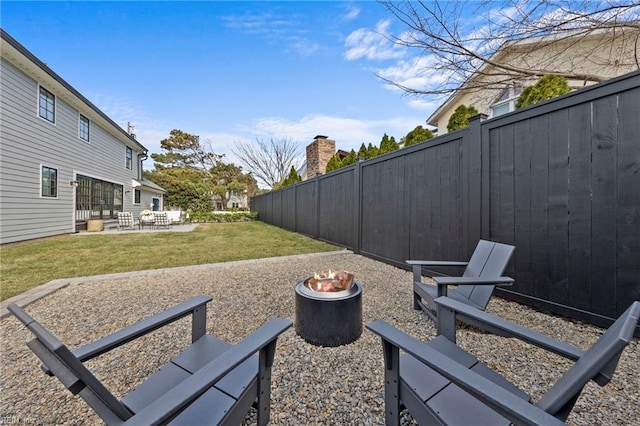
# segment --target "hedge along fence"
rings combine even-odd
[[[190,219],[192,223],[206,223],[210,222],[214,223],[227,222],[244,222],[257,220],[258,216],[258,212],[194,212],[190,214]]]
[[[404,268],[406,259],[461,260],[468,259],[480,238],[516,245],[516,250],[506,273],[516,279],[513,287],[496,289],[497,295],[559,314],[607,327],[635,300],[640,300],[640,96],[640,72],[635,72],[515,112],[487,120],[477,115],[466,128],[275,191],[251,198],[251,208],[267,223],[350,248],[355,252]]]

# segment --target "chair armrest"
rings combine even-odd
[[[433,280],[439,285],[501,285],[506,286],[510,285],[514,283],[514,279],[510,277],[502,276],[504,277],[494,277],[490,278],[480,277],[433,277]]]
[[[450,298],[446,297],[439,297],[435,299],[435,303],[444,308],[453,311],[456,316],[477,321],[482,323],[482,328],[495,334],[508,337],[514,337],[564,357],[575,361],[583,355],[585,351],[572,345],[562,342],[556,340],[547,336],[513,323]]]
[[[409,265],[416,266],[460,266],[460,267],[468,265],[468,262],[448,261],[443,261],[421,260],[408,260],[404,261]]]
[[[162,423],[182,410],[197,399],[221,378],[234,368],[251,356],[271,344],[275,344],[277,337],[292,325],[291,321],[280,318],[274,318],[265,324],[207,364],[125,422],[124,425],[153,425]]]
[[[140,321],[132,325],[79,348],[72,352],[82,362],[89,360],[140,337],[191,314],[211,301],[212,297],[200,295],[193,298],[174,307]],[[202,335],[207,330],[202,330]]]
[[[366,325],[366,327],[394,347],[401,349],[440,374],[500,414],[517,424],[536,425],[564,425],[566,424],[541,409],[474,372],[434,349],[402,332],[381,320],[377,320]]]

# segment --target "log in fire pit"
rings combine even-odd
[[[360,285],[353,281],[353,275],[347,272],[329,272],[325,274],[317,274],[297,284],[295,288],[296,306],[296,314],[295,327],[297,334],[309,343],[319,346],[339,346],[350,343],[358,339],[362,333],[362,289]]]

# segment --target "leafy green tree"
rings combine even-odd
[[[473,106],[468,107],[463,104],[456,108],[454,112],[451,116],[448,122],[447,128],[449,132],[452,132],[459,129],[467,127],[469,118],[478,114],[477,109]]]
[[[552,74],[548,74],[539,79],[533,86],[529,86],[523,89],[519,97],[516,102],[516,109],[524,108],[538,103],[570,92],[571,91],[567,79],[564,77]]]
[[[301,177],[297,172],[294,166],[292,166],[288,175],[279,186],[279,188],[280,188],[292,185],[303,180],[302,179]]]
[[[217,195],[222,199],[222,204],[226,205],[229,193],[246,193],[249,197],[257,188],[257,182],[249,173],[244,174],[240,167],[222,161],[224,156],[213,153],[210,142],[201,143],[199,136],[175,129],[170,132],[169,138],[161,140],[161,148],[166,152],[150,155],[154,161],[154,171],[145,171],[146,178],[166,189],[165,199],[168,205],[179,207],[186,210],[199,211],[213,211],[213,197]]]
[[[214,167],[210,171],[211,177],[213,184],[212,192],[220,198],[223,206],[227,207],[229,195],[235,194],[241,194],[246,192],[247,196],[251,196],[257,187],[257,182],[250,173],[246,174],[242,173],[242,168],[230,163],[225,163],[219,160]]]
[[[431,130],[423,128],[421,125],[419,125],[407,134],[405,137],[401,138],[401,142],[403,143],[405,147],[433,138],[435,136]]]
[[[213,203],[211,195],[212,188],[210,184],[205,180],[203,171],[196,169],[183,167],[179,168],[176,167],[172,168],[157,168],[152,171],[144,171],[145,178],[164,188],[166,192],[164,196],[166,204],[173,206],[179,207],[184,210],[199,211],[209,211],[213,210]]]

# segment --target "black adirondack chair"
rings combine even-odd
[[[206,333],[206,304],[212,299],[207,296],[198,296],[190,300],[80,348],[72,352],[53,335],[21,308],[14,304],[7,308],[37,337],[26,344],[40,359],[46,372],[57,377],[73,394],[79,394],[107,425],[136,425],[183,424],[187,425],[240,424],[252,406],[257,407],[258,423],[264,426],[270,419],[270,402],[271,368],[275,353],[277,337],[292,325],[291,321],[278,318],[271,320],[233,346]],[[119,401],[82,363],[188,315],[192,315],[192,344]]]
[[[513,278],[502,276],[516,247],[509,245],[480,239],[469,262],[459,261],[408,260],[405,262],[413,267],[413,307],[417,310],[421,309],[433,320],[437,323],[438,307],[434,302],[435,297],[446,296],[484,311],[490,300],[496,285],[509,285],[513,284]],[[422,282],[422,270],[429,267],[466,267],[461,277],[432,277],[437,285],[432,285]],[[457,289],[448,290],[448,285],[457,285]],[[480,328],[481,324],[476,323],[472,324]]]
[[[529,396],[448,339],[442,334],[426,343],[420,342],[381,320],[368,324],[367,328],[382,337],[385,368],[385,409],[387,425],[399,425],[399,413],[405,406],[419,424],[445,424],[457,425],[476,424],[499,425],[503,424],[546,425],[564,424],[586,383],[592,379],[602,387],[611,380],[621,354],[632,337],[640,315],[640,302],[634,302],[610,328],[586,351],[548,337],[511,323],[457,301],[444,297],[435,300],[451,311],[461,310],[462,315],[472,316],[477,320],[486,323],[486,330],[494,327],[502,332],[576,361],[573,367],[556,382],[538,402],[532,403]]]

